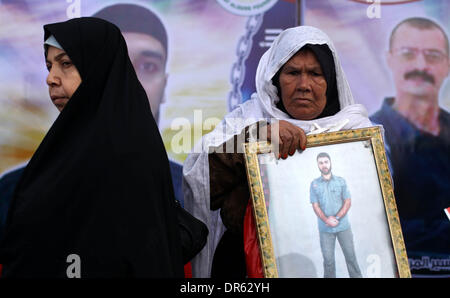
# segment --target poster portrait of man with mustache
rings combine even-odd
[[[450,276],[450,268],[446,266],[434,266],[430,264],[447,263],[450,258],[450,223],[443,209],[450,207],[450,154],[450,114],[439,105],[439,96],[441,87],[449,75],[450,66],[449,57],[449,43],[447,35],[440,25],[429,19],[415,17],[403,20],[394,28],[390,36],[389,47],[386,57],[387,65],[391,72],[396,92],[395,97],[386,98],[380,110],[370,117],[374,123],[383,124],[385,131],[385,140],[388,146],[392,165],[395,195],[412,274],[417,276],[424,275],[439,275]]]

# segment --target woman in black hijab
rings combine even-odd
[[[118,28],[109,22],[94,18],[80,18],[44,26],[46,42],[52,35],[62,47],[80,75],[81,82],[69,100],[51,94],[52,98],[62,111],[29,163],[17,187],[7,221],[6,234],[1,249],[0,261],[3,265],[3,277],[67,277],[73,268],[73,256],[79,257],[79,277],[183,277],[180,241],[174,202],[174,197],[167,156],[144,90],[138,80],[128,55],[126,44]]]

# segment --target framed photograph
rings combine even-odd
[[[276,159],[268,142],[244,143],[247,172],[265,277],[338,277],[359,277],[368,278],[411,277],[408,261],[394,196],[393,188],[380,127],[366,128],[313,135],[307,136],[307,148],[285,159]]]

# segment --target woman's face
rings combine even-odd
[[[305,49],[298,52],[285,63],[280,71],[279,81],[281,93],[281,99],[288,113],[297,120],[311,120],[316,118],[321,114],[325,107],[327,101],[326,96],[327,84],[319,62],[314,54],[311,50]]]
[[[53,46],[49,46],[46,59],[46,63],[49,73],[46,81],[49,87],[49,93],[52,101],[59,111],[63,111],[62,110],[78,87],[81,83],[81,77],[77,69],[67,54],[62,50]]]

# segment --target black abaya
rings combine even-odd
[[[52,34],[66,52],[80,73],[82,82],[52,126],[29,163],[16,190],[7,220],[6,234],[1,248],[0,261],[3,265],[3,277],[65,277],[68,266],[67,257],[72,254],[79,255],[81,262],[81,277],[183,277],[179,234],[175,210],[174,197],[168,159],[156,124],[153,118],[145,92],[138,80],[128,55],[126,44],[118,28],[110,23],[96,18],[80,18],[44,26],[45,40]]]

